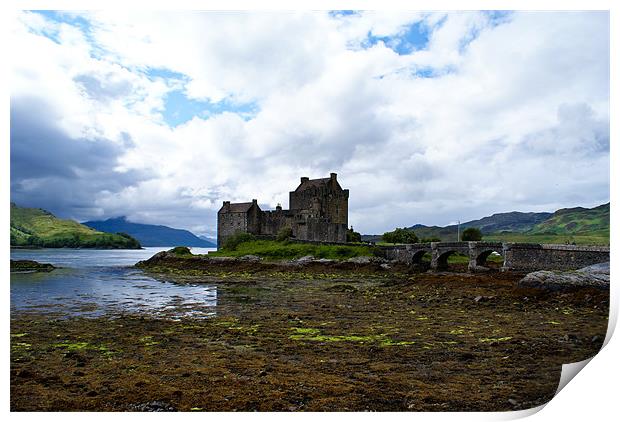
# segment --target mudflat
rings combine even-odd
[[[109,315],[97,318],[68,318],[60,313],[13,312],[11,318],[11,411],[134,411],[138,410],[219,411],[499,411],[531,408],[549,401],[557,388],[562,364],[582,360],[595,355],[602,345],[608,325],[609,292],[588,287],[556,292],[517,287],[517,282],[524,274],[492,272],[481,274],[451,273],[419,273],[377,276],[293,272],[289,274],[215,277],[197,274],[179,278],[179,282],[202,282],[217,285],[217,304],[214,317],[168,319],[132,314]]]

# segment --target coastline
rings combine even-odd
[[[421,268],[416,268],[397,262],[375,257],[358,257],[340,260],[328,259],[318,259],[311,256],[305,256],[297,259],[281,260],[265,260],[257,256],[249,255],[238,257],[231,257],[187,254],[177,254],[169,250],[160,252],[148,259],[137,262],[134,266],[148,272],[185,275],[207,275],[223,277],[289,277],[293,275],[300,277],[340,276],[345,278],[356,277],[406,277],[420,272]],[[466,265],[461,265],[462,269],[466,269]]]

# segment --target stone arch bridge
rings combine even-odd
[[[487,269],[485,265],[488,257],[495,252],[503,257],[502,271],[511,270],[524,271],[545,270],[572,270],[598,263],[610,261],[609,247],[521,243],[489,242],[470,242],[437,242],[387,246],[380,246],[385,258],[405,263],[409,265],[420,265],[425,254],[429,253],[431,257],[431,270],[442,270],[448,267],[448,259],[451,255],[459,253],[469,257],[468,269],[473,272]]]

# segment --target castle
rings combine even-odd
[[[261,210],[256,199],[245,203],[231,203],[225,200],[222,207],[218,212],[218,232],[217,241],[219,249],[228,237],[238,232],[244,232],[259,236],[276,236],[282,228],[291,228],[293,238],[304,240],[339,242],[346,242],[346,237],[348,222],[348,205],[349,189],[343,189],[338,182],[336,173],[331,173],[329,178],[313,179],[306,177],[301,177],[300,185],[293,191],[289,193],[289,210],[283,210],[279,204],[275,210],[265,211]]]

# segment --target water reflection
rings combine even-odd
[[[132,267],[118,265],[131,265],[141,259],[149,258],[154,252],[144,257],[144,251],[121,251],[120,257],[117,251],[53,250],[42,250],[38,251],[21,251],[12,255],[12,259],[30,259],[66,266],[48,273],[11,273],[11,311],[50,312],[67,316],[77,316],[94,317],[107,315],[112,316],[123,314],[147,314],[151,316],[171,318],[203,318],[215,315],[215,307],[217,303],[217,288],[213,285],[179,281],[167,278],[153,278]]]

